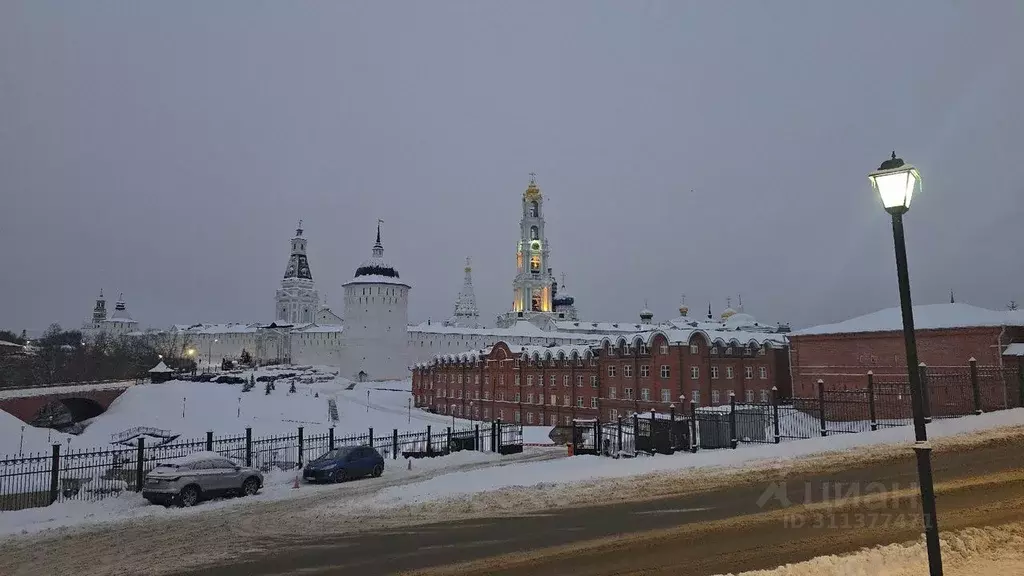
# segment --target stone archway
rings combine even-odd
[[[92,399],[79,397],[70,397],[56,400],[48,403],[38,410],[30,422],[32,426],[59,429],[64,429],[72,427],[76,424],[95,417],[105,412],[105,408],[99,403]]]

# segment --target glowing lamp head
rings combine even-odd
[[[878,170],[869,174],[869,178],[873,187],[881,198],[884,209],[893,214],[901,214],[908,211],[915,188],[920,188],[921,178],[917,169],[896,156],[894,151],[892,157],[881,164]]]

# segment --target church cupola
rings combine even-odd
[[[462,288],[458,294],[455,304],[453,316],[443,323],[446,326],[450,326],[472,328],[479,328],[479,313],[476,302],[475,293],[472,282],[472,273],[471,260],[467,256],[464,271],[464,282]]]
[[[571,320],[578,320],[577,311],[574,304],[575,300],[566,287],[565,276],[563,272],[561,285],[555,293],[553,301],[553,307],[558,319]]]
[[[360,264],[355,273],[355,278],[366,276],[380,276],[397,279],[399,276],[397,270],[383,259],[384,250],[381,241],[381,228],[382,220],[378,220],[377,225],[377,232],[376,239],[371,252],[371,257]]]
[[[125,302],[123,298],[123,293],[121,293],[115,305],[114,311],[109,320],[113,320],[127,322],[135,322],[131,316],[127,311]]]
[[[647,303],[645,299],[644,307],[639,314],[641,323],[645,324],[649,324],[653,321],[654,313],[647,307]]]
[[[681,298],[680,304],[679,311],[681,317],[688,317],[689,307],[685,304],[685,293]]]

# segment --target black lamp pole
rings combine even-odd
[[[930,576],[939,576],[943,575],[931,461],[931,446],[928,442],[925,421],[924,397],[920,375],[915,333],[903,221],[903,215],[908,209],[905,204],[886,208],[892,217],[892,223],[904,336],[916,442],[914,448],[916,455],[928,555]],[[894,157],[882,163],[880,170],[896,169],[903,166],[903,161]]]

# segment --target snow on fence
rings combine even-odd
[[[97,500],[126,491],[139,491],[145,476],[158,462],[202,451],[216,452],[244,466],[251,466],[263,471],[296,469],[331,449],[348,446],[373,446],[387,459],[442,456],[461,450],[491,451],[506,454],[522,451],[523,439],[521,425],[495,422],[462,429],[443,428],[409,432],[368,430],[366,434],[335,436],[333,427],[327,434],[309,435],[299,426],[294,434],[254,437],[250,427],[243,436],[216,436],[211,432],[203,439],[184,440],[162,445],[146,445],[146,436],[139,436],[137,446],[115,444],[112,448],[73,450],[54,444],[52,452],[3,457],[0,461],[0,511],[43,506],[66,500]]]

